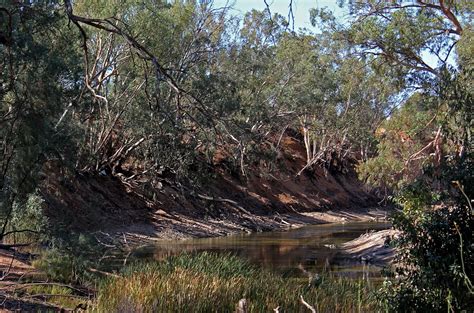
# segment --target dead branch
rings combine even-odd
[[[97,29],[118,35],[127,41],[143,59],[151,61],[155,68],[156,74],[158,81],[165,80],[172,90],[180,94],[181,90],[171,76],[159,62],[155,56],[146,48],[142,45],[138,43],[136,39],[117,25],[120,21],[115,18],[108,18],[104,19],[90,18],[80,16],[73,14],[73,3],[69,0],[64,0],[65,9],[69,20],[77,26],[83,38],[85,51],[87,51],[87,44],[86,46],[87,36],[82,26],[83,25],[87,25]]]
[[[300,299],[301,303],[306,307],[313,313],[316,313],[317,312],[315,308],[305,301],[302,295],[301,294]]]
[[[92,268],[87,269],[91,272],[101,274],[109,277],[120,278],[121,278],[121,276],[113,273],[107,272]]]
[[[25,232],[36,233],[36,234],[40,232],[28,229],[24,229],[22,230],[16,230],[5,232],[3,235],[3,237],[5,237],[12,234],[24,233]]]
[[[22,247],[30,246],[33,243],[19,243],[17,244],[0,244],[0,249],[2,249],[9,250],[13,248]]]
[[[409,163],[421,157],[419,156],[432,148],[436,148],[438,150],[437,148],[439,144],[441,137],[441,125],[438,129],[438,130],[434,139],[427,144],[427,145],[417,152],[411,155],[405,162],[405,166],[408,166]],[[437,161],[440,161],[440,156],[437,150]]]
[[[19,303],[22,303],[27,304],[33,306],[37,306],[44,309],[46,305],[48,310],[46,311],[53,310],[54,308],[55,311],[60,312],[65,312],[69,311],[65,308],[56,304],[44,301],[40,301],[31,299],[29,300],[6,294],[2,294],[2,297],[4,297],[4,302],[7,300]]]
[[[40,286],[54,286],[66,288],[73,290],[73,291],[81,293],[85,295],[88,295],[92,292],[88,290],[87,292],[71,285],[52,282],[34,282],[30,283],[14,283],[3,285],[3,288],[14,287],[11,289],[16,290],[21,289],[29,287]]]
[[[233,205],[239,209],[240,210],[249,215],[251,215],[250,213],[237,203],[237,202],[230,199],[226,199],[218,197],[212,197],[201,194],[197,194],[198,197],[205,200],[212,201],[229,203]]]
[[[248,306],[247,301],[244,297],[243,299],[239,300],[238,305],[237,303],[235,313],[247,313],[248,311]]]
[[[81,296],[70,294],[52,294],[40,293],[42,294],[37,294],[23,295],[22,298],[43,298],[60,297],[69,298],[84,299],[82,300],[87,299],[87,300],[89,299]]]

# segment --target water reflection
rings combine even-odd
[[[184,252],[195,253],[193,252],[207,251],[232,253],[245,258],[256,264],[281,272],[285,275],[302,275],[301,266],[310,271],[319,272],[326,270],[341,275],[349,276],[378,275],[380,268],[374,268],[345,257],[337,247],[341,244],[357,237],[371,230],[378,230],[390,227],[388,223],[347,223],[345,224],[332,224],[308,226],[288,231],[249,234],[224,237],[200,239],[166,241],[141,249],[135,253],[137,257],[142,258],[160,260],[173,255]]]

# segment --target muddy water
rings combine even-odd
[[[222,253],[231,253],[247,259],[251,262],[266,268],[269,268],[290,276],[304,275],[301,267],[308,271],[315,272],[329,271],[337,275],[350,276],[379,276],[380,268],[363,263],[345,256],[338,247],[342,243],[352,240],[369,231],[385,229],[391,226],[386,223],[366,223],[357,222],[353,223],[314,225],[286,231],[248,234],[214,238],[166,241],[137,250],[134,256],[143,259],[155,259],[159,260],[183,252],[191,252],[210,251]]]

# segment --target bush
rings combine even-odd
[[[51,247],[43,250],[39,258],[33,262],[33,266],[46,273],[47,277],[53,281],[57,281],[67,283],[74,283],[89,284],[95,281],[96,277],[90,270],[92,268],[96,269],[100,267],[100,258],[103,252],[103,248],[98,245],[97,241],[93,236],[89,235],[71,233],[68,235],[63,235],[61,239],[56,238],[51,241]]]
[[[422,312],[439,312],[449,310],[457,311],[470,309],[474,308],[474,290],[471,285],[474,280],[474,250],[473,239],[474,221],[470,209],[465,206],[450,204],[428,209],[416,209],[412,206],[408,206],[412,209],[396,215],[393,222],[395,228],[402,231],[402,235],[395,241],[399,251],[398,262],[394,272],[396,279],[392,281],[386,281],[382,290],[383,306],[390,311],[399,312],[411,311]],[[410,201],[411,205],[418,201]]]
[[[24,201],[14,202],[10,221],[8,224],[8,231],[20,231],[18,232],[6,237],[7,241],[13,243],[26,243],[47,240],[47,234],[48,220],[43,211],[44,201],[39,192],[37,190],[36,192],[29,194]],[[12,240],[13,235],[15,236],[15,240]]]

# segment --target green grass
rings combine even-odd
[[[25,287],[18,290],[15,293],[16,296],[23,299],[29,299],[39,301],[45,301],[50,304],[54,304],[67,309],[72,309],[76,308],[80,304],[88,303],[89,299],[85,297],[78,296],[73,293],[72,289],[65,286],[55,285],[54,284],[48,285],[47,283],[41,284],[43,283],[32,283],[29,287],[27,283]]]
[[[280,312],[309,312],[300,302],[300,296],[317,309],[317,312],[366,312],[375,311],[375,298],[372,286],[365,282],[343,278],[324,276],[318,282],[317,286],[308,287],[308,278],[286,278],[266,270],[262,270],[234,256],[203,253],[197,255],[180,255],[161,262],[132,265],[126,269],[122,278],[108,279],[100,286],[95,308],[99,312],[233,312],[238,301],[243,298],[247,299],[249,312],[272,312],[274,308],[280,307]]]

